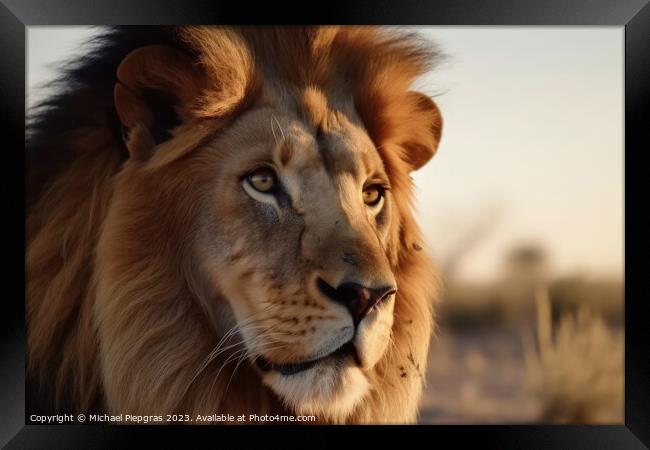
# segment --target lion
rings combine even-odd
[[[196,423],[199,415],[216,413],[313,415],[318,424],[407,423],[416,422],[440,282],[412,213],[412,173],[430,160],[439,146],[443,119],[433,99],[412,89],[413,80],[431,68],[439,53],[415,35],[378,27],[117,27],[97,40],[91,52],[63,73],[62,92],[41,106],[29,128],[27,163],[27,203],[26,293],[28,410],[141,415],[180,415],[186,423]]]

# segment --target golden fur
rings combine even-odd
[[[109,101],[121,123],[124,141],[115,136],[105,119],[40,139],[41,154],[51,154],[66,148],[54,169],[43,171],[36,161],[30,191],[35,193],[28,213],[27,274],[28,380],[60,411],[143,414],[282,413],[316,413],[322,423],[397,423],[414,421],[423,384],[437,288],[436,273],[422,248],[422,238],[412,214],[411,171],[424,165],[435,152],[440,138],[441,118],[433,101],[409,88],[414,79],[428,69],[432,54],[411,37],[371,27],[265,28],[180,27],[172,29],[174,48],[154,44],[136,49],[120,61],[113,90],[96,94],[103,100],[75,104],[82,111]],[[378,355],[348,381],[359,386],[358,398],[332,410],[308,402],[296,410],[289,382],[262,381],[259,371],[239,358],[257,352],[283,363],[314,348],[307,336],[322,334],[327,315],[341,319],[344,310],[306,294],[302,284],[316,270],[334,278],[351,269],[329,250],[344,241],[358,250],[364,268],[353,273],[360,276],[394,278],[399,291],[382,317],[391,325],[388,350],[368,350]],[[313,174],[313,183],[291,205],[304,230],[288,220],[279,234],[267,234],[268,243],[248,237],[255,230],[261,236],[284,217],[276,205],[257,206],[240,191],[222,181],[249,157],[244,147],[269,140],[277,144],[277,165],[295,175]],[[391,185],[384,216],[364,228],[347,219],[362,213],[342,195],[337,202],[323,193],[354,189],[354,166],[386,174]],[[143,89],[159,89],[173,96],[178,123],[167,138],[157,142],[153,130],[157,120]],[[244,328],[242,318],[256,315],[291,337],[280,350],[254,340],[266,337]],[[318,157],[316,135],[339,157]],[[275,309],[273,315],[250,301],[260,293]],[[300,241],[301,261],[293,268],[294,243]],[[296,279],[286,278],[276,267],[289,265]],[[249,288],[258,290],[243,300],[233,299]],[[238,325],[244,342],[227,331]],[[345,237],[339,221],[348,222]],[[262,219],[254,211],[271,211]],[[335,239],[322,244],[322,235]]]

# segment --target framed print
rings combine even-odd
[[[644,448],[649,445],[647,328],[642,307],[644,233],[642,156],[647,145],[650,7],[642,0],[614,4],[584,0],[541,4],[532,2],[422,2],[328,5],[321,12],[286,16],[279,10],[240,8],[222,2],[111,4],[3,0],[0,91],[9,165],[5,177],[9,290],[3,340],[3,443],[9,448],[126,446],[137,440],[185,447],[191,439],[218,439],[250,430],[309,438],[312,433],[368,433],[382,437],[396,432],[497,448]]]

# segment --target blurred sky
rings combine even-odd
[[[444,117],[443,137],[438,153],[427,166],[414,174],[420,222],[430,250],[442,263],[479,227],[485,230],[470,248],[458,268],[458,276],[471,280],[486,280],[498,275],[503,265],[504,251],[521,243],[535,242],[546,247],[553,272],[560,274],[579,272],[595,276],[608,275],[623,276],[623,120],[624,94],[623,77],[623,27],[469,27],[419,27],[415,29],[439,45],[448,56],[435,70],[418,80],[417,88],[435,97]],[[79,54],[81,43],[96,31],[87,27],[28,27],[28,106],[48,94],[47,83],[55,74],[56,63]]]

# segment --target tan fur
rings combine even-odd
[[[189,76],[202,88],[181,103],[182,121],[160,145],[142,138],[128,148],[151,157],[133,158],[120,165],[118,146],[104,125],[55,137],[58,143],[75,149],[71,163],[54,176],[29,213],[27,263],[28,376],[78,411],[139,414],[296,413],[291,399],[278,397],[274,383],[266,380],[242,357],[262,355],[283,363],[315,352],[333,323],[345,323],[347,311],[315,293],[310,283],[315,272],[336,281],[352,275],[368,283],[394,279],[399,289],[390,309],[379,310],[382,321],[390,315],[390,344],[377,363],[350,372],[350,383],[369,386],[359,401],[338,409],[313,409],[322,423],[398,423],[416,421],[433,321],[432,305],[437,296],[437,276],[422,247],[422,237],[413,218],[410,171],[421,167],[436,152],[442,121],[433,101],[409,90],[412,81],[427,68],[429,54],[409,38],[374,28],[254,28],[189,27],[176,30],[195,59]],[[274,209],[248,198],[234,178],[257,153],[277,159],[292,204]],[[137,126],[141,136],[153,123],[136,92],[137,70],[119,79],[129,90],[115,90],[122,125]],[[380,222],[363,209],[354,194],[369,176],[385,176],[392,187]],[[258,325],[274,332],[242,331],[243,340],[227,335],[228,329],[254,315]],[[340,249],[357,252],[358,269],[342,263]],[[177,69],[157,73],[172,80],[189,79]],[[232,345],[211,360],[207,358],[220,341]],[[272,144],[270,149],[256,147],[261,142]],[[156,78],[156,87],[171,85]]]

